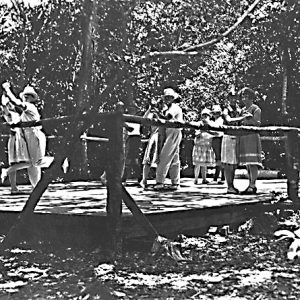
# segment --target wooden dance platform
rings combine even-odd
[[[257,185],[258,191],[257,195],[232,195],[226,194],[226,186],[215,183],[194,185],[192,178],[182,178],[180,190],[159,192],[152,190],[144,190],[131,180],[126,184],[126,188],[139,207],[158,231],[162,235],[170,237],[180,233],[185,234],[204,231],[211,225],[224,225],[244,222],[253,212],[252,208],[271,201],[271,192],[286,193],[286,180],[280,179],[274,179],[258,180]],[[31,239],[55,240],[66,244],[75,242],[91,244],[107,239],[106,200],[106,187],[99,182],[92,181],[88,182],[79,181],[68,183],[55,183],[50,185],[40,200],[30,221],[26,224],[22,238]],[[28,195],[10,195],[9,187],[1,186],[0,191],[0,233],[5,234],[25,205]],[[123,233],[125,238],[133,238],[145,236],[145,231],[134,219],[131,213],[123,203]],[[246,189],[248,181],[244,179],[236,179],[236,187],[241,190]],[[29,191],[29,186],[19,186],[22,191]]]

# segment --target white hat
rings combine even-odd
[[[175,100],[176,99],[179,97],[179,94],[175,92],[172,88],[167,88],[165,89],[164,90],[164,97],[168,96],[172,96]]]
[[[208,108],[204,108],[201,112],[201,116],[205,114],[209,115],[210,116],[211,116],[211,112]]]
[[[222,110],[220,106],[221,105],[213,105],[212,109],[213,113],[219,112],[220,114],[222,111]]]
[[[23,97],[23,96],[28,95],[32,95],[34,98],[36,102],[38,99],[38,95],[33,87],[28,85],[28,86],[25,87],[23,91],[23,92],[20,93],[20,97],[24,98]]]

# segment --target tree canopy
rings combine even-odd
[[[78,99],[78,90],[84,57],[83,52],[87,27],[92,10],[96,10],[91,39],[92,51],[90,73],[85,84],[89,84],[86,107],[99,106],[101,110],[110,110],[118,100],[122,100],[128,107],[134,103],[143,110],[151,100],[160,96],[164,87],[172,86],[180,92],[186,112],[193,111],[197,113],[205,105],[227,102],[228,94],[237,92],[241,87],[248,86],[258,91],[261,105],[264,111],[263,120],[265,124],[281,123],[286,120],[282,118],[281,109],[283,64],[287,67],[288,79],[288,89],[287,108],[292,120],[299,112],[299,60],[299,4],[297,0],[281,1],[261,0],[240,24],[227,36],[219,39],[216,43],[197,49],[197,45],[220,38],[242,16],[252,3],[248,1],[187,0],[97,1],[66,1],[50,0],[34,7],[26,6],[23,2],[0,7],[1,33],[1,80],[11,80],[17,93],[28,83],[34,85],[45,102],[44,117],[52,117],[74,113],[84,99]],[[121,77],[108,96],[102,97],[102,91],[113,82],[116,75]]]

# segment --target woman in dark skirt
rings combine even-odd
[[[241,136],[240,138],[239,161],[240,165],[246,165],[249,179],[249,185],[246,190],[240,194],[255,194],[257,191],[256,182],[258,175],[258,168],[262,166],[262,149],[261,142],[259,134],[255,133]],[[256,96],[255,92],[251,89],[246,87],[241,90],[239,94],[244,105],[243,112],[247,114],[247,117],[242,121],[241,125],[252,126],[260,126],[261,122],[261,108],[254,103]]]

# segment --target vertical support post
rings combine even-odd
[[[122,226],[122,180],[121,182],[124,158],[123,139],[123,120],[122,113],[116,112],[111,117],[108,127],[109,140],[108,144],[109,150],[109,162],[106,169],[107,177],[107,211],[108,223],[110,232],[112,255],[114,257],[120,257],[122,252],[122,238],[121,234]]]
[[[84,139],[81,139],[82,152],[83,158],[82,156],[83,164],[83,170],[80,171],[82,171],[81,178],[85,179],[83,180],[88,180],[90,177],[89,158],[88,160],[88,144],[87,139],[83,138]],[[84,134],[85,137],[86,135],[87,130]]]
[[[289,199],[293,201],[294,205],[299,205],[298,201],[299,201],[298,193],[299,177],[299,172],[296,165],[295,158],[296,157],[298,156],[297,152],[298,140],[298,135],[297,131],[293,130],[289,132],[286,134],[287,138],[285,142],[285,148],[287,164],[287,191]]]

